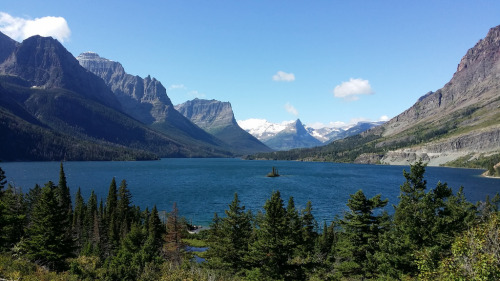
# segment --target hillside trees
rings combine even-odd
[[[381,270],[391,276],[396,277],[408,274],[412,276],[417,275],[419,265],[433,269],[437,267],[439,260],[449,254],[452,241],[455,236],[466,229],[474,219],[474,206],[466,201],[462,189],[455,195],[447,184],[439,182],[435,188],[427,191],[427,182],[424,178],[425,166],[422,161],[410,166],[410,172],[402,171],[406,180],[400,187],[399,205],[394,206],[395,210],[392,227],[383,237],[381,243],[381,252],[379,256]]]

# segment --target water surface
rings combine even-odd
[[[125,179],[132,194],[133,204],[150,208],[156,204],[159,210],[170,211],[174,202],[178,204],[179,213],[196,224],[209,225],[215,211],[221,216],[237,191],[243,205],[255,212],[260,209],[273,191],[279,190],[286,204],[289,197],[293,196],[297,207],[304,208],[308,200],[312,202],[314,214],[318,222],[331,221],[335,215],[341,215],[350,195],[361,189],[370,197],[379,194],[389,199],[388,212],[393,210],[391,204],[397,204],[400,185],[404,182],[403,169],[409,170],[408,166],[392,166],[283,161],[246,161],[238,159],[163,159],[159,161],[129,162],[65,162],[64,167],[73,198],[79,186],[85,199],[89,197],[91,190],[95,191],[98,197],[105,200],[111,180],[114,176],[118,184]],[[434,187],[438,181],[446,182],[456,191],[462,185],[468,200],[475,202],[500,191],[500,180],[480,177],[482,170],[433,167],[427,167],[426,172],[428,187]],[[59,162],[14,162],[0,164],[6,174],[8,182],[16,186],[20,186],[26,192],[37,183],[42,185],[50,180],[57,183],[59,174]],[[275,178],[268,178],[264,176],[276,166],[282,176]]]

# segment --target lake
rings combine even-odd
[[[312,202],[313,212],[318,222],[330,221],[345,210],[349,195],[361,189],[370,197],[379,194],[390,200],[386,209],[390,212],[394,211],[391,204],[397,204],[400,185],[404,182],[403,169],[409,170],[408,166],[394,166],[285,161],[248,161],[237,159],[162,159],[158,161],[130,162],[64,162],[64,168],[73,199],[79,186],[86,201],[93,189],[99,198],[105,200],[111,180],[115,176],[118,186],[122,178],[126,180],[132,195],[133,204],[150,208],[156,204],[159,210],[171,211],[173,202],[178,204],[179,213],[195,224],[207,226],[216,211],[221,217],[237,191],[241,203],[253,211],[260,210],[273,191],[279,190],[285,203],[293,195],[297,208],[304,208],[308,200]],[[488,195],[493,196],[496,192],[500,192],[500,179],[492,179],[481,177],[482,170],[435,167],[427,167],[426,172],[428,188],[435,187],[439,181],[445,182],[456,191],[462,185],[469,201],[474,202],[482,200]],[[59,162],[6,162],[0,164],[6,175],[8,183],[21,187],[25,193],[37,183],[42,185],[50,180],[57,183],[59,175]],[[273,166],[278,167],[281,177],[269,178],[265,175],[271,171]]]

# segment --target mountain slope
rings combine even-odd
[[[195,99],[186,102],[175,107],[180,113],[204,130],[225,142],[234,150],[242,154],[246,154],[260,152],[269,152],[271,149],[259,141],[259,140],[248,133],[239,126],[235,119],[230,102],[222,102],[214,100],[209,100]]]
[[[25,40],[15,48],[12,52],[0,65],[0,75],[11,75],[20,77],[29,82],[31,87],[46,88],[63,88],[74,92],[110,107],[117,109],[121,109],[121,105],[114,95],[101,79],[90,73],[80,66],[72,54],[67,51],[58,41],[49,37],[34,36]]]
[[[462,157],[465,163],[479,157],[500,154],[500,78],[500,25],[489,30],[486,37],[478,42],[473,48],[469,49],[458,65],[457,70],[450,81],[436,92],[430,92],[420,98],[413,106],[381,126],[374,128],[359,135],[335,142],[329,145],[315,149],[295,151],[286,155],[287,159],[300,159],[368,163],[406,164],[420,158],[432,165],[440,165]],[[259,155],[259,157],[284,159],[285,155]]]
[[[215,147],[216,150],[222,150],[224,146],[222,142],[198,127],[180,113],[176,111],[168,96],[165,88],[160,81],[150,77],[143,78],[126,73],[123,67],[120,63],[101,57],[97,54],[92,52],[86,52],[79,55],[77,59],[82,66],[96,75],[102,78],[116,96],[122,105],[123,111],[145,124],[151,125],[153,128],[166,134],[177,141],[191,145],[195,147]]]
[[[0,151],[0,160],[110,160],[155,159],[159,156],[164,157],[203,157],[228,156],[229,152],[206,147],[192,147],[173,139],[166,135],[152,129],[120,111],[121,105],[103,80],[81,67],[76,59],[55,39],[35,36],[24,40],[21,44],[17,44],[12,52],[0,65],[0,79],[1,93],[0,114],[2,133],[0,140],[1,147],[12,149]]]

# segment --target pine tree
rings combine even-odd
[[[434,270],[437,266],[440,259],[449,253],[453,239],[456,235],[466,229],[473,218],[474,209],[473,205],[467,202],[461,189],[455,196],[448,184],[439,182],[434,189],[427,191],[427,182],[424,178],[426,165],[419,161],[410,167],[410,174],[404,170],[403,174],[406,180],[400,187],[401,191],[399,204],[395,206],[394,225],[381,241],[381,247],[382,251],[379,256],[382,271],[396,278],[402,274],[416,275],[418,270],[418,264]]]
[[[385,207],[389,200],[381,200],[381,195],[377,195],[368,200],[361,189],[354,194],[351,194],[347,204],[349,211],[344,216],[340,223],[344,231],[338,245],[337,258],[340,263],[338,270],[343,274],[347,276],[357,276],[363,278],[373,278],[377,267],[375,263],[374,255],[378,250],[378,239],[380,234],[388,230],[389,217],[385,211],[379,215],[373,214],[377,209]]]
[[[109,254],[118,246],[119,238],[119,229],[118,224],[119,220],[117,216],[117,203],[118,205],[117,187],[114,176],[110,184],[104,212],[105,214],[105,224],[107,228],[107,238],[106,253]]]
[[[214,242],[211,246],[210,252],[211,256],[211,262],[212,266],[227,269],[234,273],[237,273],[248,267],[246,260],[246,256],[247,254],[252,231],[251,219],[251,215],[249,212],[245,212],[245,206],[241,206],[236,192],[234,198],[229,207],[225,212],[226,217],[222,218],[219,222],[213,221],[217,228],[212,237]],[[218,220],[217,216],[213,219]]]
[[[285,208],[279,190],[272,193],[271,198],[267,200],[264,206],[265,212],[257,230],[257,240],[253,242],[250,248],[250,258],[254,267],[259,269],[260,272],[269,278],[280,279],[294,279],[294,276],[291,276],[292,272],[290,269],[289,261],[293,258],[294,247],[293,249],[293,242],[290,236],[287,214],[287,210]]]
[[[163,252],[166,258],[172,262],[173,264],[180,265],[182,260],[182,256],[181,249],[183,248],[183,244],[182,240],[184,227],[182,225],[178,216],[178,211],[176,202],[174,202],[172,209],[168,216],[167,221],[166,229],[165,242]]]
[[[6,183],[7,183],[6,176],[5,177],[5,172],[0,166],[0,198]]]
[[[61,270],[65,268],[65,259],[72,256],[73,248],[73,241],[67,236],[68,230],[71,226],[67,219],[67,209],[62,207],[56,192],[56,188],[52,182],[48,182],[41,190],[41,194],[34,207],[31,216],[31,222],[29,226],[26,230],[27,238],[21,243],[21,247],[29,259],[41,265],[57,270]]]
[[[116,213],[117,222],[119,233],[120,239],[124,238],[128,232],[133,218],[131,203],[131,194],[128,188],[127,189],[127,184],[125,180],[121,181],[118,191],[118,197]]]
[[[149,216],[149,218],[146,224],[147,224],[148,234],[149,238],[152,240],[152,244],[154,251],[159,253],[160,250],[163,243],[163,236],[165,233],[165,227],[162,223],[159,217],[159,214],[156,206],[155,204]]]
[[[24,196],[21,190],[12,186],[9,184],[7,189],[5,190],[0,198],[0,251],[10,249],[20,240],[24,233],[26,218],[26,206],[24,200]]]
[[[86,208],[84,200],[81,194],[81,190],[79,187],[75,196],[75,208],[74,210],[72,226],[74,238],[75,238],[76,246],[79,250],[83,246],[84,242],[84,236],[85,238],[84,231],[85,231],[84,226],[84,222],[85,212]]]
[[[68,220],[72,222],[72,205],[69,187],[68,187],[66,178],[62,162],[60,164],[59,182],[57,188],[57,194],[59,202],[62,207],[66,208],[67,212]]]

